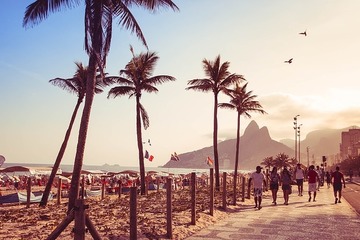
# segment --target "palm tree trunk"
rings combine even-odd
[[[96,71],[100,60],[102,44],[102,21],[101,12],[102,14],[101,4],[95,4],[94,16],[92,19],[93,23],[92,28],[93,32],[92,39],[92,49],[89,58],[88,71],[86,91],[85,101],[81,120],[80,124],[76,154],[74,163],[72,179],[70,185],[69,199],[68,206],[68,212],[74,208],[75,202],[79,195],[79,187],[82,167],[88,128],[90,117],[91,109],[95,93]]]
[[[219,178],[220,174],[219,169],[219,162],[218,151],[217,138],[218,132],[217,134],[218,128],[217,114],[218,106],[218,100],[216,92],[214,95],[214,120],[213,139],[214,156],[215,166],[215,189],[218,191],[220,191],[220,183]]]
[[[71,182],[70,187],[68,209],[68,213],[74,207],[76,199],[78,198],[79,192],[79,187],[82,167],[83,165],[83,158],[84,154],[87,135],[88,128],[90,117],[91,109],[95,93],[94,94],[95,85],[97,58],[93,53],[89,59],[88,75],[87,80],[87,86],[84,107],[80,124],[76,154],[74,164]]]
[[[141,195],[145,195],[145,176],[144,157],[143,153],[142,134],[141,118],[140,111],[140,97],[138,96],[136,96],[136,119],[137,137],[137,141],[139,153],[138,151],[139,157],[140,174],[141,194]]]
[[[66,149],[69,138],[71,134],[72,128],[80,105],[82,101],[83,100],[79,98],[73,112],[68,128],[66,132],[65,137],[62,144],[53,167],[49,178],[46,186],[40,203],[39,206],[46,206],[48,201],[49,194],[51,190],[51,187],[53,183],[55,177]]]
[[[233,189],[234,194],[233,197],[233,205],[236,205],[236,197],[237,183],[238,169],[239,159],[240,141],[240,117],[241,115],[238,111],[237,126],[237,133],[236,150],[235,167],[234,172]]]

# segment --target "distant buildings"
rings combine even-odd
[[[341,160],[344,160],[349,157],[347,156],[356,157],[360,155],[360,129],[355,127],[346,132],[342,132],[341,135],[340,154]]]

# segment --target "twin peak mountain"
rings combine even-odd
[[[294,158],[294,140],[287,139],[280,142],[271,139],[267,126],[260,129],[258,125],[253,119],[249,124],[240,138],[239,161],[239,169],[244,170],[254,170],[256,166],[260,164],[265,158],[273,156],[274,158],[280,153],[284,153]],[[311,144],[312,159],[316,153],[320,159],[321,155],[335,154],[338,152],[342,129],[335,130],[333,129],[327,129],[325,130],[319,130],[309,133],[305,140],[301,141],[301,145],[304,146],[301,150],[301,158],[305,160],[307,155],[306,150],[307,145],[302,144]],[[206,162],[207,157],[214,157],[213,146],[211,146],[190,152],[178,154],[180,161],[169,160],[163,167],[168,168],[189,168],[200,169],[209,168]],[[218,143],[219,165],[220,169],[233,169],[235,165],[236,143],[236,138],[223,141]],[[326,151],[330,149],[336,152],[334,153],[330,153]],[[324,143],[326,142],[325,149],[322,143]]]

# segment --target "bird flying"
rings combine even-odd
[[[298,33],[305,36],[307,36],[307,34],[306,30],[303,32]]]
[[[291,64],[293,60],[293,58],[290,59],[286,61],[284,61],[284,63],[288,63]]]

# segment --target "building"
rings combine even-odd
[[[344,160],[349,157],[347,156],[356,157],[360,155],[360,129],[355,127],[346,132],[342,132],[341,135],[340,154],[341,160]]]

